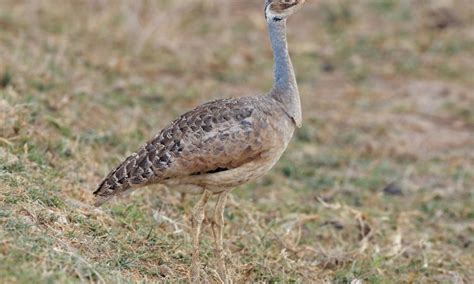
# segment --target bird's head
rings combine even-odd
[[[265,0],[265,16],[268,22],[273,21],[279,21],[283,20],[287,18],[299,9],[306,0]]]

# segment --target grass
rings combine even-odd
[[[289,20],[290,47],[302,95],[305,125],[297,133],[282,159],[267,176],[234,191],[226,211],[225,245],[229,270],[236,282],[315,282],[350,283],[357,280],[369,283],[469,283],[473,281],[474,203],[474,161],[473,78],[474,39],[472,33],[474,16],[470,1],[461,0],[442,7],[428,1],[314,1]],[[190,262],[190,211],[197,197],[188,196],[183,199],[171,188],[151,187],[97,209],[91,208],[91,191],[112,167],[182,112],[210,99],[255,94],[271,87],[271,54],[259,3],[232,0],[221,6],[208,1],[65,1],[4,1],[0,2],[0,206],[0,283],[56,282],[128,282],[187,281]],[[217,282],[208,219],[202,241],[204,278]]]

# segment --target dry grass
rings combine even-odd
[[[225,237],[230,271],[235,281],[348,283],[357,279],[370,283],[472,283],[474,220],[474,12],[470,0],[434,1],[321,1],[312,1],[289,22],[290,45],[301,89],[305,122],[282,159],[270,174],[254,183],[235,190],[227,209]],[[195,197],[187,197],[183,203],[173,189],[151,188],[97,210],[90,209],[91,192],[107,171],[181,112],[212,98],[246,95],[268,90],[271,83],[271,55],[259,1],[224,0],[150,1],[28,1],[8,0],[0,2],[0,282],[85,282],[186,281],[190,262],[189,216]],[[212,282],[216,282],[208,224],[203,242],[204,276]]]

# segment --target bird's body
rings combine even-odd
[[[305,0],[265,0],[265,11],[274,57],[274,77],[273,88],[268,94],[261,96],[251,96],[229,99],[218,100],[201,105],[177,118],[107,175],[94,193],[96,197],[95,205],[99,206],[114,196],[119,195],[136,188],[152,184],[162,184],[193,193],[202,193],[201,198],[196,205],[192,213],[193,257],[191,276],[194,281],[199,281],[199,236],[204,215],[204,208],[211,194],[219,194],[212,220],[212,227],[218,264],[218,272],[223,282],[227,282],[223,245],[222,231],[224,220],[223,214],[227,195],[233,188],[258,178],[270,170],[279,159],[286,148],[296,128],[301,126],[302,119],[299,93],[291,61],[289,56],[286,37],[286,18],[297,10]]]
[[[294,121],[285,111],[283,105],[270,94],[265,96],[255,96],[218,100],[204,104],[184,114],[175,120],[128,158],[105,178],[95,193],[97,197],[96,205],[100,205],[114,195],[126,192],[127,190],[157,183],[168,185],[184,185],[183,192],[201,193],[205,188],[216,193],[235,187],[259,177],[268,171],[278,160],[290,141],[295,127]]]

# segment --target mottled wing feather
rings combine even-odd
[[[251,97],[246,98],[218,100],[200,106],[180,116],[116,168],[107,176],[94,193],[98,199],[96,205],[100,205],[114,195],[125,191],[130,188],[159,182],[168,179],[178,179],[186,176],[210,173],[236,168],[250,161],[262,151],[262,145],[259,139],[260,134],[258,130],[262,123],[261,116]]]

